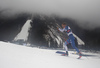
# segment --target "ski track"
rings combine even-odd
[[[89,54],[89,55],[93,54],[97,56],[96,57],[86,56],[84,56],[80,59],[75,59],[79,56],[77,55],[70,54],[73,53],[73,51],[69,51],[69,57],[65,56],[61,56],[61,54],[57,54],[56,51],[58,51],[58,50],[48,49],[41,49],[34,47],[34,48],[23,46],[18,45],[9,43],[1,42],[0,43],[0,68],[99,68],[100,66],[100,57],[99,59],[100,55],[99,54],[89,53],[83,53],[85,54]],[[59,51],[63,51],[61,50],[59,50]]]

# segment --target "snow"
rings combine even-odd
[[[70,55],[68,56],[70,57],[62,56],[61,55],[56,53],[56,51],[64,51],[62,50],[46,49],[41,49],[34,47],[35,48],[30,47],[22,46],[14,44],[2,42],[1,40],[0,45],[0,68],[100,68],[100,55],[95,53],[88,53],[82,52],[85,54],[91,55],[95,55],[94,57],[92,56],[84,56],[80,59],[75,59],[79,56],[71,54],[72,52],[73,54],[73,51],[69,51]]]
[[[14,41],[16,41],[20,39],[24,39],[22,40],[27,41],[29,33],[28,31],[30,30],[31,26],[30,24],[31,20],[27,20],[26,22],[19,33],[15,38]]]
[[[85,45],[84,41],[81,40],[78,36],[73,33],[74,37],[77,39],[78,45]]]

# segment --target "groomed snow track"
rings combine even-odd
[[[62,50],[46,49],[41,49],[34,47],[33,48],[31,47],[22,46],[14,44],[8,43],[7,43],[0,41],[0,68],[99,68],[100,66],[100,56],[99,54],[91,53],[83,53],[86,54],[91,56],[85,56],[84,56],[80,59],[75,59],[79,56],[77,55],[70,54],[74,52],[73,51],[69,51],[69,55],[70,53],[69,57],[64,56],[60,56],[62,55],[55,53],[58,51],[64,51]],[[95,55],[93,56],[90,55]]]

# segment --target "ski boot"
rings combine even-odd
[[[62,56],[68,56],[68,52],[67,50],[65,54],[62,54]]]
[[[81,52],[79,52],[79,57],[76,59],[80,59],[82,56]]]

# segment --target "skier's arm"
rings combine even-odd
[[[65,30],[65,28],[61,29],[62,28],[57,29],[62,32],[66,31]]]

